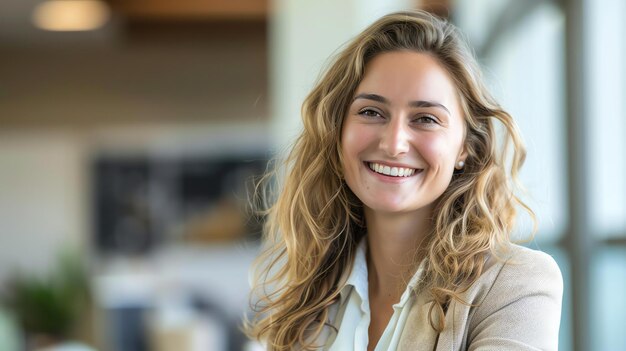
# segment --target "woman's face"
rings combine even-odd
[[[347,115],[344,119],[341,140],[344,175],[348,186],[367,208],[377,212],[392,213],[406,213],[428,208],[441,196],[450,183],[456,163],[467,158],[463,146],[465,129],[455,85],[444,68],[431,55],[406,51],[395,51],[377,55],[366,65],[363,79],[357,88]]]

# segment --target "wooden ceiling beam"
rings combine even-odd
[[[189,19],[266,19],[269,11],[269,5],[268,0],[181,0],[174,1],[170,0],[106,0],[112,8],[113,12],[131,19],[170,19],[174,20]]]

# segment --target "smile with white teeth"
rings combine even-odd
[[[411,176],[415,173],[416,169],[411,168],[395,167],[386,166],[378,163],[368,162],[368,167],[377,173],[383,174],[388,176],[399,177],[407,177]]]

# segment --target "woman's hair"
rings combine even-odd
[[[341,154],[341,128],[356,89],[363,77],[366,64],[378,54],[394,51],[409,51],[431,55],[447,70],[458,91],[466,128],[464,144],[468,154],[463,172],[454,174],[449,186],[437,201],[432,220],[432,232],[425,246],[425,266],[419,289],[428,289],[432,297],[430,319],[432,327],[439,332],[444,329],[444,315],[451,298],[465,303],[460,295],[481,275],[487,254],[496,254],[509,244],[518,205],[527,210],[534,219],[533,213],[514,193],[518,172],[525,158],[525,150],[513,118],[499,106],[484,87],[478,66],[472,53],[454,26],[424,11],[391,13],[378,20],[353,39],[337,56],[304,102],[302,108],[303,130],[285,161],[264,179],[274,182],[280,170],[284,173],[277,192],[269,191],[270,205],[266,207],[265,250],[259,258],[251,300],[256,317],[244,325],[247,335],[266,342],[268,350],[308,349],[317,347],[312,343],[323,329],[329,327],[329,306],[338,300],[340,290],[353,263],[357,244],[366,231],[361,203],[344,182]],[[496,139],[495,121],[503,126],[501,143]]]

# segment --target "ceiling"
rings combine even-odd
[[[215,22],[264,22],[268,13],[268,0],[179,0],[175,1],[167,0],[104,0],[112,8],[112,16],[110,21],[101,29],[85,32],[50,32],[38,29],[32,23],[31,16],[37,5],[47,0],[1,0],[0,5],[0,47],[31,46],[41,47],[51,45],[85,43],[94,44],[113,41],[116,36],[123,30],[123,25],[132,22],[202,22],[206,23]]]

